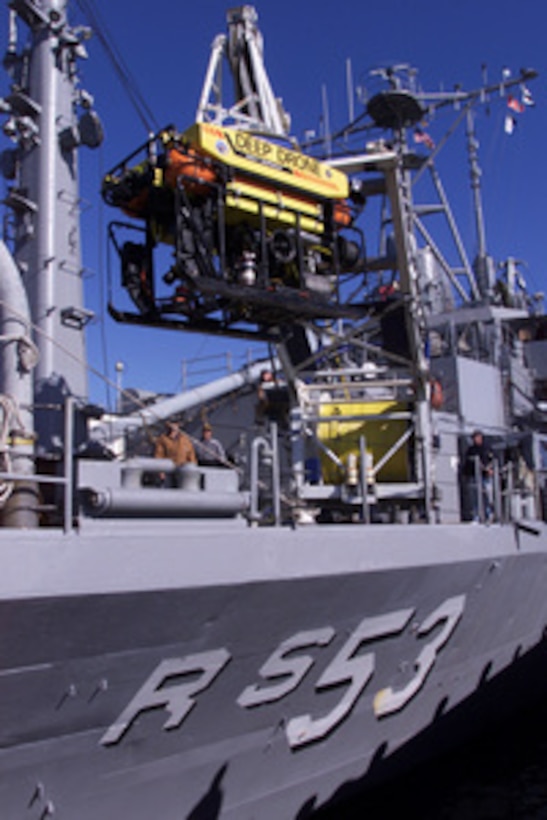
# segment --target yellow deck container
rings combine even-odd
[[[408,429],[408,420],[368,418],[380,415],[408,411],[408,405],[398,402],[385,400],[365,402],[332,401],[321,404],[320,414],[326,420],[317,424],[317,433],[319,440],[337,455],[346,466],[350,452],[360,457],[360,437],[365,436],[367,452],[375,466]],[[405,443],[386,463],[375,477],[377,482],[403,482],[409,480],[409,464],[408,443]],[[344,482],[344,472],[323,452],[321,458],[322,478],[325,483],[339,484]]]

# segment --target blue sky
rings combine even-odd
[[[255,4],[265,42],[266,65],[274,90],[292,116],[292,131],[298,137],[319,126],[322,86],[326,84],[332,130],[347,122],[346,59],[351,59],[354,83],[371,88],[369,71],[379,65],[407,62],[418,68],[420,83],[428,90],[453,88],[459,82],[466,89],[480,84],[482,63],[487,64],[490,81],[498,80],[505,65],[517,73],[521,67],[535,67],[541,77],[530,85],[537,105],[519,117],[519,126],[511,138],[503,133],[504,100],[492,100],[489,117],[484,112],[478,123],[489,251],[498,259],[510,254],[526,261],[528,281],[534,290],[547,290],[547,162],[546,158],[547,6],[543,0],[462,0],[448,3],[444,0],[392,0],[388,3],[280,0]],[[237,363],[251,343],[116,325],[105,313],[103,284],[107,221],[117,215],[100,203],[99,190],[102,173],[145,140],[146,135],[96,37],[88,43],[89,60],[81,64],[82,84],[93,96],[105,128],[105,143],[98,152],[81,151],[83,197],[91,204],[84,216],[84,263],[95,272],[86,282],[88,303],[98,315],[87,336],[91,362],[115,381],[115,361],[124,362],[124,385],[171,393],[181,388],[182,361],[232,350]],[[182,130],[193,122],[213,37],[225,29],[226,3],[215,0],[137,3],[120,0],[93,0],[159,125],[173,123]],[[462,146],[461,163],[451,158],[446,169],[439,163],[449,195],[459,193],[456,200],[464,231],[472,239],[467,166]],[[90,379],[91,398],[106,403],[107,394],[94,378]],[[443,136],[446,120],[435,120],[428,129],[435,140]],[[72,24],[86,21],[75,2],[69,11]]]

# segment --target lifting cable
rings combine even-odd
[[[93,0],[77,0],[77,4],[86,17],[104,49],[120,81],[135,109],[137,114],[148,134],[159,131],[159,126],[154,115],[139,89],[118,48],[98,12]]]

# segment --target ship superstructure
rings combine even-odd
[[[514,258],[497,269],[487,253],[474,132],[474,111],[490,93],[505,93],[533,79],[534,72],[475,90],[425,96],[400,68],[384,70],[385,87],[367,102],[366,142],[355,124],[346,130],[358,148],[325,158],[290,138],[290,119],[270,87],[255,10],[247,5],[228,12],[228,35],[216,37],[194,124],[161,129],[104,176],[101,194],[119,213],[111,226],[110,314],[132,325],[267,340],[276,355],[207,385],[124,414],[106,414],[86,404],[83,331],[89,316],[81,300],[76,153],[79,145],[97,146],[103,135],[90,98],[76,83],[76,58],[83,55],[84,29],[69,26],[64,2],[11,1],[7,59],[13,87],[2,104],[14,146],[3,155],[9,218],[1,251],[4,397],[3,527],[0,531],[0,784],[0,803],[8,818],[247,818],[303,818],[352,791],[380,781],[472,730],[544,688],[547,558],[543,461],[545,449],[544,381],[530,366],[546,326],[538,302],[524,290]],[[455,106],[465,127],[479,241],[477,259],[469,260],[435,164],[440,149],[416,149],[425,112]],[[205,418],[235,441],[224,464],[177,466],[148,452],[159,422],[184,416],[191,434]],[[469,456],[470,435],[478,427],[487,441],[488,463]],[[227,105],[220,86],[222,60],[227,59],[234,79],[235,101]],[[429,223],[432,215],[447,222],[442,246]],[[30,29],[31,48],[19,49],[17,30]],[[427,200],[417,190],[426,175],[431,177]]]

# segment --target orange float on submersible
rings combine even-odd
[[[210,191],[210,185],[216,181],[217,176],[213,167],[200,152],[192,148],[183,151],[172,147],[167,152],[164,178],[167,185],[174,188],[179,177],[183,177],[185,188],[193,193],[206,193]]]

